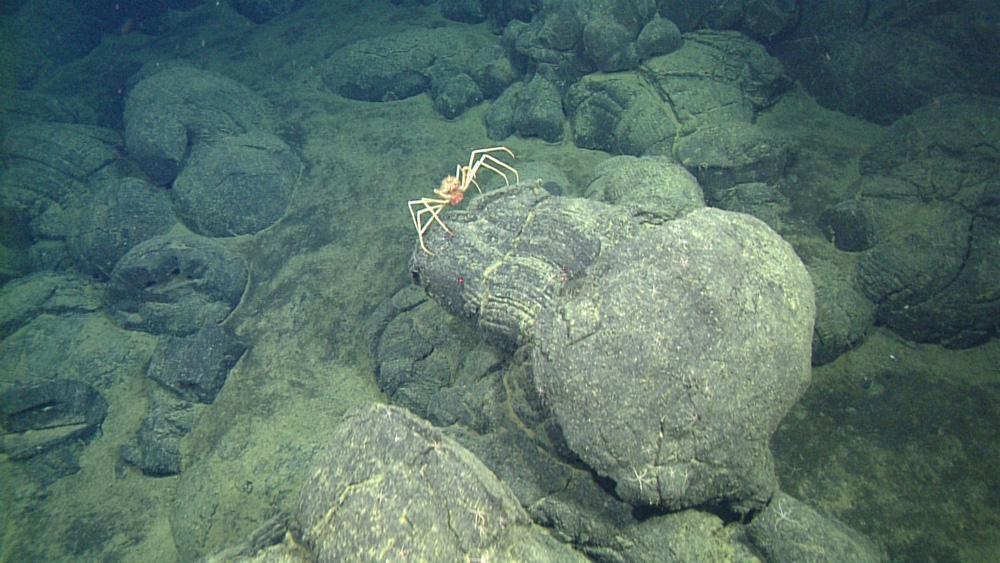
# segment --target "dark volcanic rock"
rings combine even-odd
[[[363,39],[341,47],[333,53],[323,67],[323,81],[327,88],[339,95],[350,99],[374,102],[389,102],[415,96],[432,89],[437,109],[450,120],[482,100],[485,91],[487,97],[495,97],[501,88],[513,80],[509,62],[505,61],[502,51],[490,48],[493,43],[465,26],[449,24],[431,29],[413,29],[389,35]]]
[[[27,459],[74,441],[88,441],[98,432],[107,412],[108,404],[99,391],[87,384],[74,380],[58,379],[27,386],[7,389],[0,397],[0,422],[7,433],[2,442],[2,450],[14,460]]]
[[[822,514],[806,504],[782,492],[778,492],[770,501],[767,507],[758,514],[747,527],[747,531],[754,545],[762,551],[769,561],[780,562],[807,561],[829,561],[867,563],[876,563],[889,560],[886,554],[876,543],[840,521]]]
[[[70,221],[66,221],[66,211],[79,198],[86,198],[104,181],[117,179],[119,165],[122,161],[122,140],[117,132],[93,126],[59,123],[34,123],[16,127],[3,136],[0,150],[4,163],[0,179],[0,209],[5,223],[25,231],[16,234],[34,242],[61,240],[73,235]]]
[[[85,272],[107,278],[120,258],[136,245],[152,237],[166,234],[177,222],[172,210],[169,194],[165,190],[139,178],[126,177],[105,182],[89,196],[73,206],[71,216],[75,236],[69,237],[67,244],[71,254]]]
[[[635,209],[545,194],[539,187],[520,185],[477,197],[466,208],[441,215],[455,235],[434,227],[425,236],[433,257],[417,247],[411,263],[415,281],[452,314],[472,320],[487,341],[508,350],[530,342],[534,383],[524,385],[545,404],[568,450],[599,474],[615,481],[617,496],[635,505],[654,505],[673,510],[718,501],[745,512],[762,506],[774,491],[775,483],[768,441],[777,424],[808,385],[815,305],[811,279],[792,249],[761,221],[745,215],[701,208],[677,219],[644,223]]]
[[[625,155],[607,159],[594,169],[594,178],[587,188],[586,197],[617,205],[627,205],[636,208],[646,222],[655,223],[676,219],[705,205],[701,188],[696,179],[685,168],[668,157],[634,157]]]
[[[122,461],[137,467],[146,475],[159,477],[179,474],[183,468],[183,457],[181,453],[181,440],[191,429],[194,418],[194,414],[191,403],[177,399],[161,388],[153,388],[150,394],[151,408],[144,419],[137,433],[122,445],[120,453]]]
[[[229,372],[246,350],[246,345],[214,323],[208,323],[194,334],[182,337],[164,336],[156,347],[147,372],[148,376],[174,392],[184,400],[211,404],[224,384]]]
[[[305,542],[320,562],[350,559],[380,559],[387,553],[395,553],[414,560],[457,561],[488,554],[518,561],[583,561],[582,557],[559,543],[533,523],[511,491],[470,452],[436,428],[397,407],[362,404],[348,412],[335,432],[326,451],[317,458],[299,497],[294,514]]]
[[[302,162],[281,139],[268,133],[253,132],[239,135],[215,137],[210,143],[201,143],[194,147],[174,183],[172,192],[176,203],[178,216],[196,233],[212,237],[227,237],[256,233],[270,226],[283,217],[302,169]]]
[[[194,333],[207,323],[218,323],[225,319],[239,302],[247,283],[248,273],[244,259],[226,246],[207,238],[191,235],[169,236],[152,238],[135,247],[120,260],[112,273],[108,290],[110,305],[116,322],[124,328],[160,334],[184,335]]]
[[[824,56],[816,57],[807,72],[813,79],[805,81],[805,85],[821,104],[829,108],[885,125],[940,97],[959,92],[967,92],[973,89],[968,68],[960,55],[943,44],[915,31],[878,26],[870,26],[830,44]]]
[[[626,209],[588,200],[553,197],[539,185],[528,186],[524,184],[487,193],[470,201],[469,205],[442,215],[443,219],[456,236],[449,236],[435,224],[425,235],[426,244],[436,256],[427,255],[418,247],[411,262],[415,281],[450,312],[461,318],[470,318],[477,324],[486,341],[501,348],[509,349],[529,341],[535,316],[568,282],[585,271],[609,244],[624,237],[637,226]]]
[[[768,441],[778,423],[809,384],[814,307],[812,282],[792,248],[761,222],[745,215],[705,209],[646,232],[609,250],[570,295],[563,295],[539,312],[535,330],[533,362],[537,384],[546,390],[547,401],[571,449],[598,473],[615,480],[617,494],[631,503],[677,509],[709,502],[730,501],[745,510],[759,506],[770,498],[776,484]]]
[[[448,315],[419,288],[409,285],[381,304],[372,316],[366,334],[377,384],[391,401],[440,426],[450,426],[464,417],[468,410],[465,394],[470,387],[496,369],[500,358],[493,349],[479,341],[461,321]]]
[[[678,133],[678,123],[654,89],[650,88],[644,79],[632,72],[608,75],[594,74],[585,77],[568,89],[564,104],[572,126],[575,145],[582,148],[602,150],[615,154],[643,155],[648,154],[669,154]]]
[[[682,164],[695,175],[710,201],[717,201],[724,198],[727,190],[737,185],[754,182],[773,184],[780,179],[790,158],[791,144],[788,140],[768,134],[753,124],[737,122],[700,129],[679,142],[676,153]]]
[[[855,283],[849,264],[832,262],[820,259],[811,259],[807,266],[815,285],[817,311],[812,349],[812,359],[814,366],[831,362],[843,353],[863,340],[873,325],[877,306],[864,296]]]
[[[247,87],[222,75],[185,66],[173,65],[144,77],[129,93],[125,109],[125,141],[130,158],[136,162],[155,184],[166,184],[174,180],[182,167],[190,146],[219,135],[235,135],[256,131],[270,132],[273,128],[267,103]]]
[[[484,119],[489,137],[496,140],[502,140],[515,133],[527,137],[538,137],[549,142],[558,142],[563,138],[564,118],[561,97],[555,86],[549,81],[537,75],[527,84],[518,83],[513,85],[505,91],[489,109]]]

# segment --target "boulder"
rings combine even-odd
[[[564,293],[539,311],[534,331],[533,365],[536,384],[545,389],[548,404],[570,448],[591,468],[614,481],[618,496],[636,505],[654,505],[673,510],[708,503],[728,502],[742,512],[761,507],[770,497],[776,485],[768,440],[780,421],[805,390],[810,380],[810,353],[815,309],[811,279],[791,247],[760,221],[745,215],[704,208],[610,248],[572,291]]]
[[[82,315],[95,312],[103,308],[106,298],[103,285],[86,276],[75,274],[48,272],[40,272],[13,280],[0,286],[0,339],[6,338],[40,315],[55,317],[61,314]]]
[[[815,305],[811,279],[792,249],[762,222],[746,215],[699,208],[673,221],[646,221],[631,208],[547,195],[540,187],[521,185],[490,192],[443,216],[454,236],[432,227],[425,236],[434,257],[416,248],[411,264],[415,282],[454,315],[470,319],[488,342],[507,350],[530,343],[532,379],[524,388],[544,404],[558,430],[550,433],[593,471],[615,483],[616,494],[627,502],[675,510],[705,503],[725,503],[744,512],[763,506],[776,488],[768,441],[777,424],[808,385]]]
[[[75,123],[85,125],[97,125],[98,119],[95,110],[79,99],[47,94],[31,90],[7,90],[0,102],[0,131],[11,131],[20,126],[32,123],[43,122]]]
[[[551,65],[572,79],[578,78],[591,69],[609,72],[633,69],[640,63],[640,51],[638,37],[648,24],[656,19],[656,4],[649,0],[634,0],[611,2],[592,0],[557,0],[545,3],[529,23],[513,21],[505,29],[505,41],[516,53],[541,65]],[[658,23],[650,31],[641,43],[646,54],[660,54],[673,46],[673,41],[666,38],[666,28]]]
[[[940,97],[896,121],[888,128],[886,140],[871,146],[859,163],[862,176],[875,175],[896,180],[892,183],[884,181],[864,185],[862,195],[887,198],[902,195],[928,200],[948,200],[989,219],[1000,220],[1000,200],[997,196],[997,171],[1000,166],[1000,102],[996,98],[954,95]]]
[[[488,48],[492,44],[465,27],[450,24],[439,28],[409,30],[394,34],[360,40],[342,47],[333,53],[324,65],[323,82],[332,91],[345,98],[373,102],[389,102],[412,97],[432,90],[438,110],[450,120],[482,100],[484,90],[488,97],[496,97],[499,83],[508,83],[511,77],[505,72],[502,52]]]
[[[784,493],[779,490],[762,511],[756,515],[746,528],[750,539],[769,561],[777,563],[788,563],[804,561],[835,561],[849,563],[874,563],[888,561],[886,553],[873,541],[835,518],[826,516],[804,503]]]
[[[196,233],[212,237],[225,237],[254,234],[272,225],[283,217],[303,167],[301,161],[282,140],[272,134],[257,131],[233,136],[218,135],[210,142],[199,143],[192,150],[174,184],[172,192],[178,216]]]
[[[136,467],[146,475],[154,477],[161,477],[179,474],[183,468],[183,457],[181,451],[181,439],[190,432],[195,418],[191,403],[177,399],[162,388],[152,387],[149,392],[151,408],[143,419],[140,427],[134,436],[130,437],[120,448],[121,461]]]
[[[861,177],[853,187],[856,196],[829,207],[821,218],[830,239],[842,250],[859,253],[855,282],[857,290],[877,305],[877,320],[909,339],[959,348],[981,344],[997,333],[1000,297],[995,280],[1000,273],[1000,200],[996,197],[1000,142],[1000,106],[995,99],[972,97],[943,97],[896,121],[888,130],[888,140],[873,146],[860,160]]]
[[[636,41],[636,48],[640,58],[645,59],[650,57],[668,54],[680,48],[683,44],[683,37],[677,26],[671,21],[657,15],[641,29]]]
[[[537,183],[492,191],[473,199],[469,204],[442,215],[442,219],[456,235],[450,236],[435,224],[424,235],[425,243],[435,256],[424,253],[418,246],[411,260],[411,269],[416,283],[454,315],[472,320],[487,342],[502,349],[512,349],[529,341],[537,312],[544,307],[576,277],[583,274],[605,248],[628,235],[639,226],[626,209],[584,199],[554,197]]]
[[[600,15],[593,18],[589,18],[584,27],[582,38],[584,50],[590,61],[602,72],[613,72],[633,68],[639,63],[639,53],[632,41],[636,38],[630,30],[610,17]]]
[[[586,197],[616,205],[627,205],[636,208],[646,222],[670,221],[705,206],[701,188],[697,181],[685,168],[668,157],[644,157],[620,156],[607,159],[594,169],[594,178],[586,189]]]
[[[516,84],[507,89],[490,108],[484,119],[490,139],[502,140],[515,133],[525,137],[537,137],[552,143],[558,142],[562,139],[565,119],[562,109],[562,101],[559,93],[554,84],[540,76],[536,76],[526,84]]]
[[[177,224],[168,192],[144,180],[131,177],[111,179],[95,187],[94,191],[74,201],[68,214],[69,228],[73,235],[67,239],[68,250],[85,273],[106,279],[120,258],[136,245],[155,236],[164,235]]]
[[[601,150],[615,154],[626,154],[639,156],[647,154],[670,154],[675,140],[678,135],[678,125],[670,110],[655,90],[649,87],[645,80],[632,72],[606,75],[596,74],[586,76],[569,88],[564,103],[572,127],[574,143],[581,148]]]
[[[921,265],[932,267],[936,263],[948,268],[959,262],[959,271],[948,285],[919,302],[909,304],[901,300],[885,300],[879,310],[880,319],[889,327],[910,339],[922,342],[936,342],[948,348],[966,348],[985,343],[995,336],[1000,328],[1000,287],[996,282],[1000,277],[1000,221],[977,217],[973,219],[968,233],[968,254],[964,258],[956,255],[962,245],[954,245],[941,250],[929,245],[929,241],[923,240],[916,245],[899,251],[913,252]],[[925,281],[934,283],[942,280],[936,271],[929,280],[911,278],[908,290],[931,287]]]
[[[469,108],[473,107],[482,102],[483,98],[482,92],[472,77],[463,72],[456,72],[432,81],[431,94],[435,104],[435,108],[447,119],[453,119],[463,113]]]
[[[273,128],[269,106],[263,99],[242,84],[219,74],[172,63],[161,69],[144,67],[139,81],[129,92],[124,114],[126,147],[130,158],[135,161],[155,184],[164,185],[172,182],[183,167],[183,163],[192,146],[220,135],[238,135],[251,132],[271,132]]]
[[[31,430],[72,426],[76,426],[77,430],[92,432],[97,429],[103,421],[107,412],[107,402],[96,389],[89,385],[75,380],[57,379],[23,387],[9,388],[0,395],[0,423],[7,432],[21,433]]]
[[[509,86],[517,81],[518,75],[504,51],[501,45],[492,43],[483,46],[473,56],[468,72],[482,91],[483,96],[488,99],[495,99]]]
[[[87,444],[99,434],[108,409],[108,402],[97,389],[88,384],[73,379],[56,379],[24,386],[7,387],[0,395],[0,425],[5,433],[0,438],[0,449],[10,460],[26,463],[34,467],[27,471],[45,484],[79,471],[79,458]]]
[[[584,561],[583,556],[560,544],[532,521],[511,491],[470,452],[428,423],[399,408],[385,405],[362,404],[348,412],[332,437],[328,448],[316,459],[299,496],[293,516],[304,541],[319,562],[384,559],[388,554],[412,560],[455,561],[486,556],[519,561]]]
[[[249,276],[245,260],[233,250],[213,240],[193,235],[165,235],[147,240],[133,248],[116,265],[109,280],[108,293],[115,322],[125,329],[181,336],[195,333],[206,324],[222,322],[238,304],[244,292]]]
[[[968,92],[974,90],[968,67],[959,54],[944,44],[916,31],[885,26],[866,26],[831,43],[823,56],[814,58],[805,75],[809,77],[805,82],[806,87],[819,102],[826,107],[880,124],[887,125],[926,104],[954,92]]]
[[[641,71],[655,89],[669,94],[669,101],[679,119],[687,125],[694,118],[699,127],[729,122],[736,120],[749,122],[755,113],[774,104],[791,83],[780,61],[769,54],[764,46],[744,35],[734,31],[701,30],[684,35],[683,46],[667,55],[654,57],[642,62]]]
[[[814,365],[822,365],[830,362],[865,339],[876,318],[876,305],[864,296],[855,283],[851,265],[848,261],[836,261],[814,258],[806,264],[815,285],[816,303],[816,317],[812,348],[812,361]]]
[[[738,183],[722,193],[722,197],[711,202],[713,206],[726,210],[751,215],[763,221],[778,232],[782,231],[792,213],[792,201],[774,185],[761,182]]]
[[[407,286],[378,307],[369,321],[366,335],[376,382],[392,403],[406,408],[437,426],[446,427],[466,418],[468,389],[497,369],[501,358],[493,349],[477,340],[460,320],[446,314],[417,287]]]
[[[779,144],[778,140],[762,139],[761,133],[748,140],[746,130],[752,130],[751,123],[757,112],[773,104],[789,83],[779,62],[768,55],[764,48],[738,33],[705,31],[686,35],[683,46],[665,55],[652,57],[642,62],[637,71],[586,75],[570,86],[564,99],[565,110],[570,119],[576,146],[620,154],[641,155],[674,154],[675,148],[694,132],[706,136],[693,142],[704,148],[704,143],[721,143],[721,150],[734,153],[748,148],[745,142]],[[736,142],[724,143],[727,133],[738,133]],[[699,160],[688,155],[691,165],[685,164],[693,173]],[[740,182],[761,181],[743,177]]]
[[[18,126],[4,135],[0,148],[4,161],[4,168],[0,177],[0,208],[6,221],[23,228],[26,232],[20,235],[36,242],[64,239],[73,233],[67,225],[66,211],[77,198],[84,199],[106,181],[117,181],[119,168],[122,162],[122,139],[117,132],[95,126],[60,123],[39,122]]]
[[[191,335],[181,337],[167,336],[162,337],[154,352],[147,371],[148,376],[176,394],[183,400],[208,404],[212,403],[223,386],[230,371],[246,350],[246,344],[214,323],[208,323]]]
[[[679,142],[676,151],[677,158],[698,180],[705,191],[706,198],[711,201],[718,201],[726,197],[729,190],[740,184],[753,183],[774,184],[781,178],[791,155],[791,144],[788,140],[766,133],[752,123],[734,122],[699,129]]]

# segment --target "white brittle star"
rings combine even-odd
[[[641,474],[634,468],[631,470],[633,471],[634,479],[637,483],[639,487],[640,491],[640,496],[644,491],[644,485],[652,485],[652,479],[647,478],[648,468],[644,468],[643,472]]]

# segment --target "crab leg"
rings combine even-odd
[[[439,214],[447,204],[440,204],[432,206],[430,205],[423,209],[418,212],[418,219],[425,213],[430,213],[433,218],[417,228],[421,234],[426,232],[430,226],[435,220],[448,234],[455,235],[443,222],[440,218]]]
[[[501,151],[509,154],[512,158],[516,158],[513,152],[509,149],[505,147],[494,147],[492,148],[472,150],[468,167],[469,174],[474,178],[480,166],[484,166],[489,169],[503,176],[509,185],[506,175],[494,167],[489,165],[489,162],[493,162],[513,172],[517,175],[517,170],[489,153]],[[478,154],[479,156],[478,160],[475,159]]]
[[[505,182],[509,187],[510,184],[509,179],[505,173],[491,164],[491,162],[495,163],[510,171],[514,172],[516,180],[515,183],[519,183],[519,174],[516,169],[505,163],[489,155],[483,155],[475,164],[470,174],[474,177],[479,168],[482,167],[492,171],[504,178]]]
[[[430,224],[436,221],[450,234],[453,234],[442,221],[439,216],[440,211],[450,203],[445,200],[434,200],[427,198],[423,198],[420,200],[414,200],[409,202],[411,214],[415,228],[421,233],[426,231]],[[421,217],[426,213],[431,213],[431,219],[424,223]],[[422,204],[424,208],[414,212],[414,205]]]
[[[437,200],[428,200],[428,197],[421,200],[414,200],[410,202],[410,210],[414,225],[418,232],[419,241],[422,249],[429,255],[435,255],[426,246],[424,239],[424,235],[435,220],[444,228],[446,232],[453,234],[444,224],[440,219],[438,214],[445,205],[442,202],[432,206],[431,204]],[[424,208],[414,213],[413,206],[419,204],[424,204]],[[424,222],[422,216],[426,213],[431,213],[431,219]]]
[[[426,231],[427,226],[435,220],[447,231],[449,230],[440,219],[438,214],[448,203],[442,200],[434,200],[427,198],[423,198],[419,200],[413,200],[408,203],[410,210],[414,226],[419,232]],[[432,215],[432,220],[425,223],[421,221],[423,214],[430,212]],[[414,210],[414,206],[423,204],[424,208],[416,212]]]
[[[508,153],[512,158],[516,158],[514,154],[511,150],[507,148],[502,146],[489,148],[473,150],[470,155],[469,168],[473,168],[473,163],[475,160],[476,155],[485,155],[492,152],[502,151]]]
[[[447,233],[454,235],[454,233],[444,225],[438,214],[445,205],[439,205],[432,207],[429,206],[418,213],[418,216],[428,212],[432,214],[433,220],[426,221],[418,230],[419,241],[422,248],[427,254],[434,256],[435,254],[428,249],[425,244],[424,235],[434,221],[437,221]]]
[[[478,191],[482,193],[481,187],[476,180],[476,175],[481,168],[485,168],[504,178],[506,185],[510,185],[509,178],[504,170],[515,173],[515,182],[519,183],[519,172],[512,166],[489,153],[503,152],[515,159],[514,153],[504,146],[473,150],[470,154],[469,164],[464,167],[457,165],[455,176],[446,178],[433,193],[442,199],[423,198],[409,201],[408,205],[411,215],[411,219],[418,234],[421,247],[428,255],[435,255],[426,247],[424,236],[432,224],[436,222],[450,235],[455,235],[440,218],[440,214],[447,206],[459,204],[470,185],[475,185]]]

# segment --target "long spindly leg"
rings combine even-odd
[[[449,202],[444,200],[435,200],[427,198],[423,198],[420,200],[413,200],[409,202],[409,205],[414,225],[418,233],[419,241],[422,249],[431,256],[435,255],[426,246],[424,239],[424,235],[433,223],[436,222],[448,233],[454,235],[454,233],[444,224],[439,215],[441,211],[447,206]],[[424,207],[414,212],[414,206],[424,205]],[[428,213],[432,216],[425,220],[424,215]]]
[[[422,200],[410,200],[408,203],[409,210],[411,214],[411,218],[415,228],[419,232],[420,228],[414,206],[422,204]]]
[[[465,190],[467,190],[470,184],[475,186],[480,194],[484,193],[481,188],[475,179],[475,171],[471,169],[467,168],[464,171],[466,176],[463,179],[463,185],[465,186]]]
[[[440,207],[436,209],[432,207],[427,207],[418,212],[418,223],[424,213],[431,213],[434,220],[429,220],[418,229],[418,236],[420,245],[424,252],[432,256],[436,255],[428,249],[425,243],[424,235],[435,220],[443,226],[446,231],[450,232],[441,221],[438,215]]]
[[[476,187],[480,194],[484,193],[483,192],[481,188],[474,178],[470,175],[469,179],[469,183],[470,183]]]
[[[475,181],[470,169],[467,167],[461,167],[458,176],[459,180],[459,185],[452,193],[458,192],[464,194],[470,185],[476,185],[477,189],[480,193],[483,193],[481,189]]]
[[[471,177],[471,183],[475,183],[474,179],[479,167],[485,164],[487,159],[498,163],[502,166],[518,174],[516,170],[489,154],[493,152],[505,152],[513,158],[516,158],[513,152],[506,147],[500,146],[488,148],[472,150],[468,167],[466,168]],[[486,167],[505,177],[505,182],[509,185],[506,175],[490,165]]]
[[[516,182],[514,183],[519,183],[519,175],[518,171],[508,164],[495,158],[491,155],[487,154],[483,154],[478,161],[475,162],[470,172],[470,176],[474,178],[480,167],[488,169],[494,172],[504,178],[506,184],[509,186],[510,184],[508,176],[502,171],[490,163],[494,163],[514,173]]]
[[[450,234],[454,234],[447,227],[440,218],[439,214],[444,208],[450,204],[450,200],[440,200],[428,198],[422,198],[419,200],[412,200],[408,203],[410,210],[413,223],[419,233],[425,232],[434,221],[441,225],[444,230]],[[423,222],[423,215],[427,213],[431,213],[431,217],[429,221]],[[423,209],[414,212],[414,207],[423,205]]]
[[[419,243],[421,247],[424,252],[431,256],[435,256],[435,253],[431,252],[426,246],[424,239],[424,231],[419,231],[418,234]]]
[[[443,222],[440,218],[440,212],[448,205],[445,203],[438,203],[434,205],[428,204],[425,209],[420,210],[418,213],[418,221],[424,213],[430,213],[432,218],[425,223],[423,223],[419,230],[422,233],[426,232],[432,223],[436,221],[449,235],[455,235]]]
[[[509,154],[513,158],[517,159],[514,154],[511,150],[506,147],[500,146],[491,148],[479,149],[473,150],[470,155],[470,158],[468,167],[471,169],[476,159],[476,155],[484,155],[489,153],[501,151]]]

